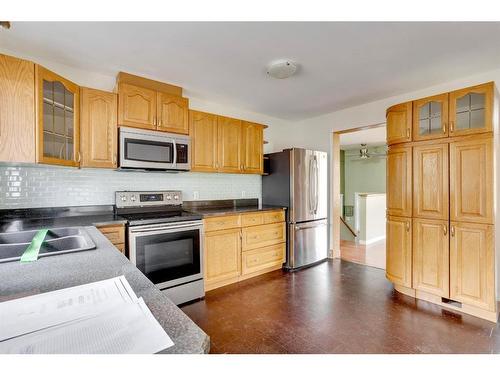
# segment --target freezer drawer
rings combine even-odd
[[[291,269],[299,268],[326,259],[328,251],[327,225],[327,221],[325,218],[324,220],[320,220],[296,224],[289,224],[289,244],[287,258],[286,268]]]

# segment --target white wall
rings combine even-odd
[[[385,218],[386,194],[367,194],[365,195],[360,195],[359,202],[360,208],[359,206],[360,221],[359,240],[360,244],[365,244],[367,245],[372,244],[385,238],[386,234]]]
[[[359,159],[359,149],[353,149],[351,150],[345,150],[344,157],[344,181],[345,185],[344,196],[344,205],[354,205],[354,195],[356,192],[361,193],[386,193],[386,157],[375,157],[364,159]],[[380,147],[368,147],[369,153],[381,153],[385,152],[385,146]]]

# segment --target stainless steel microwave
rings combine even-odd
[[[157,170],[180,171],[186,171],[190,170],[190,136],[163,132],[123,127],[119,127],[119,169],[126,169]]]

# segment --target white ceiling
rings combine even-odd
[[[366,144],[370,146],[378,146],[386,144],[386,126],[381,126],[379,127],[366,129],[353,132],[345,133],[340,135],[340,141],[341,149],[347,150],[352,149],[360,148],[360,144]]]
[[[419,89],[483,71],[500,67],[500,23],[302,23],[280,22],[184,23],[180,22],[140,23],[25,23],[15,22],[10,30],[0,30],[0,47],[102,74],[114,75],[121,70],[141,74],[184,87],[189,95],[284,119],[301,120],[336,110]],[[288,57],[300,64],[298,75],[286,80],[275,80],[266,76],[265,67],[271,60]]]

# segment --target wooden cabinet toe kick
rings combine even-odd
[[[463,313],[484,319],[496,323],[498,320],[498,307],[496,312],[486,310],[473,306],[462,303],[460,305],[447,302],[440,297],[436,295],[406,287],[398,284],[394,284],[394,289],[400,293],[410,297],[429,302],[438,305],[443,308],[449,310]]]

